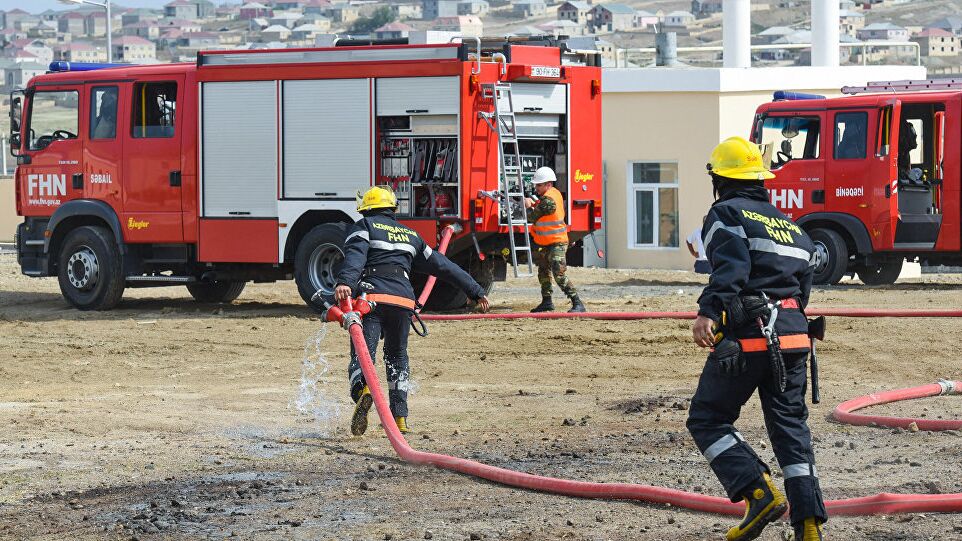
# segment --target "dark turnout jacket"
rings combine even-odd
[[[484,290],[468,273],[426,244],[417,233],[398,222],[392,212],[385,211],[364,217],[349,228],[344,247],[344,259],[337,278],[337,284],[350,286],[355,294],[367,293],[367,299],[380,303],[414,309],[416,297],[410,282],[410,274],[412,270],[435,276],[464,290],[472,300],[477,300],[484,296]]]
[[[807,321],[802,311],[808,303],[815,260],[813,243],[804,231],[769,202],[768,193],[762,186],[746,185],[726,190],[710,209],[703,227],[703,243],[712,268],[708,286],[704,289],[699,299],[699,314],[719,322],[722,310],[727,310],[735,296],[766,294],[772,301],[793,298],[798,301],[801,310],[781,310],[777,319],[775,329],[780,335],[807,333]],[[739,337],[760,336],[757,326],[751,325],[744,329],[734,330]]]

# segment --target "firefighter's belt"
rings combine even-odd
[[[399,265],[386,264],[382,265],[365,267],[362,273],[362,277],[375,276],[387,277],[388,276],[401,276],[408,280],[409,276],[406,268]]]
[[[402,296],[387,294],[373,293],[369,293],[365,296],[367,300],[379,304],[384,304],[415,310],[416,305],[414,300]]]
[[[780,346],[782,350],[808,349],[810,346],[810,340],[808,334],[793,334],[791,335],[779,336]],[[753,338],[739,339],[743,352],[748,353],[754,353],[767,351],[768,347],[766,338],[762,337],[760,338]]]

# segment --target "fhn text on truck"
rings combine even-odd
[[[237,298],[247,281],[266,282],[293,278],[307,304],[317,290],[331,291],[347,224],[356,220],[355,193],[375,184],[389,184],[397,192],[401,221],[428,239],[436,239],[441,228],[458,224],[447,254],[487,286],[506,275],[506,256],[524,232],[521,226],[509,227],[505,200],[528,173],[543,165],[556,169],[574,241],[599,227],[601,214],[600,71],[597,55],[573,52],[556,43],[476,43],[432,45],[353,45],[342,40],[337,47],[324,49],[201,52],[195,64],[141,66],[56,64],[11,97],[11,146],[19,161],[16,176],[17,210],[24,219],[17,232],[18,260],[25,275],[57,276],[65,299],[79,309],[109,309],[118,303],[126,287],[184,285],[198,301],[221,302]],[[459,290],[439,283],[432,298],[436,308],[458,307],[467,301]],[[514,125],[507,133],[491,120]]]

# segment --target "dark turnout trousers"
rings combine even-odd
[[[372,361],[376,361],[377,346],[383,334],[384,342],[384,356],[389,392],[390,408],[394,417],[408,417],[407,397],[409,386],[409,362],[407,350],[411,313],[409,309],[380,303],[362,320],[363,332]],[[352,341],[351,350],[351,360],[348,368],[352,397],[356,402],[363,388],[366,383]]]
[[[783,353],[788,378],[785,392],[780,392],[772,377],[767,352],[747,354],[748,370],[745,374],[733,377],[723,373],[716,361],[709,359],[704,368],[690,408],[687,426],[696,443],[733,502],[741,501],[747,487],[769,469],[734,427],[741,409],[757,388],[769,437],[785,479],[786,494],[791,506],[791,521],[794,525],[807,517],[815,517],[824,522],[827,518],[816,470],[810,432],[807,424],[808,412],[805,400],[807,384],[807,353]]]

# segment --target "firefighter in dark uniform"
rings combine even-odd
[[[808,323],[803,311],[808,303],[815,259],[813,242],[797,225],[770,204],[764,181],[775,176],[763,166],[759,147],[740,137],[731,137],[715,147],[708,165],[716,197],[703,225],[703,241],[712,269],[708,285],[700,296],[698,316],[693,326],[693,339],[700,347],[712,347],[691,404],[687,427],[733,502],[744,501],[747,509],[741,523],[727,531],[727,541],[756,539],[767,524],[780,518],[786,510],[786,500],[773,483],[769,469],[734,427],[741,408],[757,389],[770,439],[784,478],[796,541],[823,541],[821,524],[828,520],[815,467],[805,396],[807,382],[806,361],[809,348]]]
[[[365,292],[367,300],[375,302],[376,306],[363,320],[363,331],[371,358],[375,359],[378,342],[384,337],[384,353],[391,410],[400,431],[407,434],[409,367],[407,344],[412,314],[416,307],[414,291],[409,278],[412,268],[460,287],[476,302],[482,311],[488,311],[489,305],[484,290],[469,274],[426,244],[416,232],[404,226],[395,219],[397,203],[394,193],[385,187],[373,187],[364,194],[356,208],[364,216],[349,229],[344,246],[344,260],[337,277],[335,299],[339,301]],[[356,402],[350,429],[354,435],[362,435],[367,427],[367,416],[373,401],[352,344],[349,372],[351,398]]]

